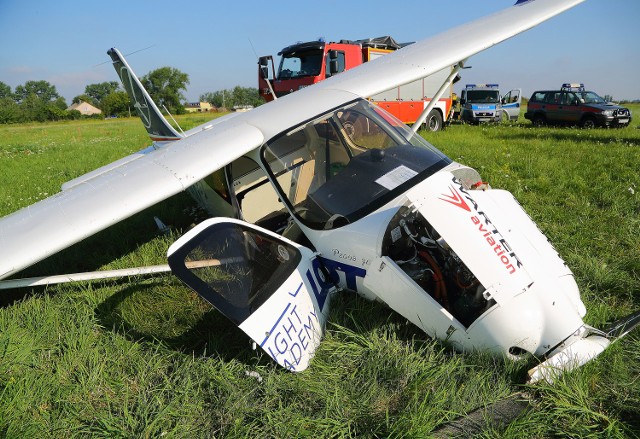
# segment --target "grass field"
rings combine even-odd
[[[600,437],[640,438],[640,330],[612,346],[600,358],[550,384],[524,385],[525,375],[533,361],[513,362],[480,354],[458,354],[432,339],[384,306],[345,293],[334,301],[326,336],[308,370],[297,375],[278,368],[262,352],[254,350],[244,334],[172,276],[82,283],[0,292],[0,437],[247,437],[332,437],[430,437],[440,427],[474,409],[524,391],[531,398],[532,409],[507,425],[489,424],[477,436],[487,438]],[[425,134],[426,138],[453,159],[477,168],[487,183],[511,191],[550,239],[574,272],[588,311],[586,322],[598,327],[640,308],[640,131],[639,126],[640,106],[634,106],[636,120],[626,129],[586,131],[574,128],[533,128],[525,121],[497,126],[454,125],[442,132]],[[148,145],[148,138],[137,118],[99,121],[0,126],[0,217],[57,192],[62,183]],[[192,201],[182,193],[27,270],[25,276],[141,266],[165,262],[166,248],[199,217]],[[173,227],[171,236],[157,235],[154,214]],[[185,129],[205,121],[204,115],[180,120]]]

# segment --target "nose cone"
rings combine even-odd
[[[583,326],[582,317],[585,313],[572,273],[546,238],[509,192],[501,190],[469,190],[449,172],[439,172],[410,192],[409,198],[486,290],[482,293],[487,301],[493,300],[496,304],[468,325],[466,330],[453,333],[450,340],[464,349],[484,349],[507,354],[515,348],[539,355],[546,353]]]
[[[505,303],[497,305],[467,329],[468,342],[471,346],[484,348],[499,353],[509,355],[514,352],[512,348],[529,352],[537,356],[541,356],[569,337],[583,326],[583,322],[576,308],[565,292],[561,290],[562,285],[557,282],[538,282],[526,291],[514,297]]]

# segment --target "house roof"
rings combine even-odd
[[[68,107],[67,110],[77,110],[84,114],[98,114],[103,112],[98,108],[84,101],[79,101],[81,102],[75,103],[73,104]]]

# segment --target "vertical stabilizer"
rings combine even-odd
[[[152,141],[157,142],[162,142],[178,140],[183,137],[167,122],[154,102],[124,58],[117,49],[112,48],[106,53],[112,58],[114,67],[126,91],[133,102],[137,112],[141,119]]]

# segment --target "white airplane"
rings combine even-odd
[[[446,67],[461,68],[469,57],[575,6],[584,0],[521,0],[508,9],[448,31],[244,113],[234,113],[180,134],[164,119],[118,50],[108,52],[153,142],[153,146],[65,184],[60,193],[0,219],[0,278],[11,276],[26,267],[181,191],[187,190],[213,215],[173,243],[168,252],[168,263],[174,273],[244,331],[279,364],[295,372],[306,369],[322,337],[331,296],[340,290],[353,290],[367,298],[382,301],[430,335],[446,341],[459,350],[483,349],[516,359],[530,353],[544,361],[530,371],[531,380],[546,379],[591,360],[638,321],[636,316],[621,323],[607,334],[583,323],[586,312],[571,271],[510,193],[488,187],[476,171],[450,159],[390,115],[362,98],[425,77]]]

